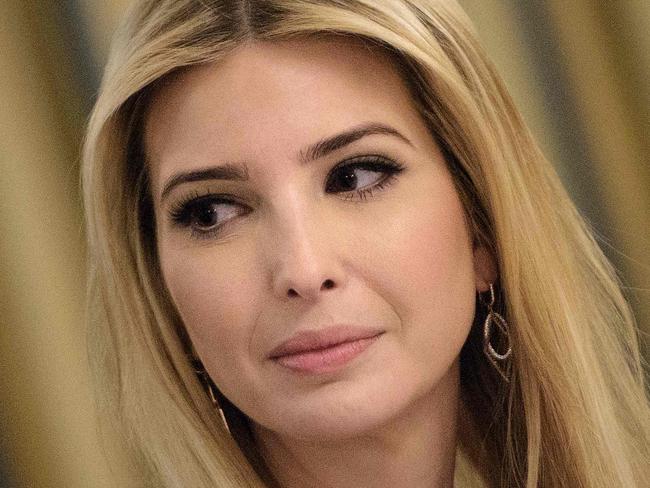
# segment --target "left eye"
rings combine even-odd
[[[357,191],[379,185],[391,176],[399,172],[403,169],[394,162],[384,161],[374,159],[349,163],[335,167],[328,176],[325,190],[329,193],[340,193]]]

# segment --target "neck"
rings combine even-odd
[[[282,488],[334,488],[354,486],[377,488],[404,486],[415,488],[452,488],[453,484],[459,398],[459,362],[455,363],[435,388],[417,400],[399,415],[364,435],[325,443],[314,440],[309,441],[281,436],[258,425],[254,429],[257,445],[268,466]]]

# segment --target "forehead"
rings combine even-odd
[[[386,52],[380,48],[352,38],[311,38],[287,41],[255,42],[241,46],[217,63],[190,68],[168,79],[152,98],[145,126],[145,146],[154,181],[165,178],[179,160],[206,164],[224,161],[253,161],[269,157],[269,153],[290,159],[301,146],[363,122],[379,122],[399,125],[412,124],[417,116],[407,89]]]

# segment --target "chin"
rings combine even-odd
[[[362,387],[362,385],[348,385],[334,384],[323,386],[317,394],[313,392],[306,398],[294,401],[277,411],[285,412],[269,422],[267,428],[281,435],[306,441],[342,441],[370,434],[398,417],[409,405],[414,398],[413,390],[407,392],[403,384],[393,389],[382,382],[381,388]]]

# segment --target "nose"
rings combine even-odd
[[[341,288],[345,285],[345,275],[340,259],[341,248],[337,243],[337,232],[327,225],[327,219],[319,219],[295,213],[291,216],[283,219],[273,244],[273,271],[272,286],[274,295],[282,300],[300,300],[315,301],[329,293]]]

